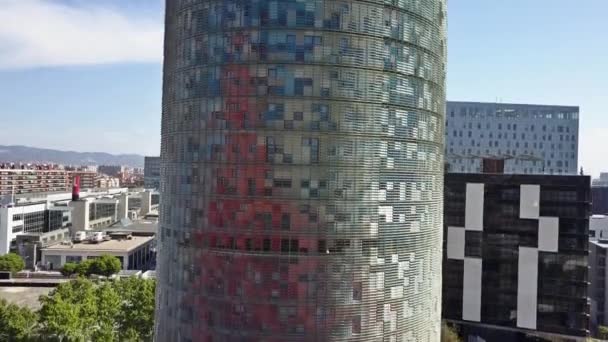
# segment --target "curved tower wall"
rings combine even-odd
[[[162,128],[162,192],[159,243],[156,337],[158,341],[344,341],[439,341],[441,301],[442,226],[446,2],[442,0],[351,1],[267,0],[167,0]]]

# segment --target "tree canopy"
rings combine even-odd
[[[56,290],[46,296],[41,297],[42,308],[39,315],[40,336],[44,339],[58,338],[66,340],[107,341],[152,341],[153,332],[155,291],[155,281],[133,277],[119,280],[96,282],[83,278],[79,278],[58,286]]]
[[[0,341],[91,341],[95,342],[126,341],[152,341],[153,333],[155,289],[155,281],[150,279],[132,278],[112,280],[94,281],[82,277],[59,285],[53,292],[40,297],[41,309],[37,312],[0,300]]]
[[[598,337],[602,339],[608,339],[608,327],[606,326],[599,326]]]
[[[9,253],[4,255],[0,256],[0,271],[9,271],[13,273],[19,272],[25,268],[25,263],[23,259],[17,254],[13,253]]]
[[[114,256],[108,255],[103,255],[97,258],[85,260],[77,264],[75,263],[65,263],[61,271],[64,276],[69,276],[76,274],[83,276],[89,276],[93,274],[106,276],[110,276],[118,272],[122,269],[122,265],[119,259]]]
[[[37,324],[37,315],[27,308],[23,308],[16,305],[8,303],[5,299],[0,299],[0,341],[16,341],[14,342],[29,341],[32,339],[32,332]]]

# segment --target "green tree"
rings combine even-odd
[[[32,339],[36,333],[37,318],[36,314],[29,309],[12,304],[3,299],[0,299],[0,341],[13,341],[17,342],[34,340]]]
[[[118,272],[122,269],[122,265],[120,261],[117,257],[109,255],[103,255],[97,258],[84,260],[77,265],[76,271],[79,275],[88,277],[93,274],[106,276],[108,277]]]
[[[103,275],[107,277],[117,273],[122,269],[122,265],[120,261],[117,257],[109,255],[102,255],[101,257],[94,259],[94,269],[96,272],[95,274]]]
[[[456,330],[452,327],[445,323],[442,324],[441,335],[441,342],[461,342],[461,340]]]
[[[65,263],[61,270],[61,273],[65,276],[70,276],[77,273],[78,264],[70,262],[66,262],[68,263]]]
[[[86,277],[90,275],[92,270],[93,260],[94,259],[87,259],[78,263],[76,268],[75,270],[77,274],[83,277]]]
[[[57,289],[48,295],[41,297],[42,307],[39,314],[40,336],[43,340],[93,341],[98,342],[123,341],[152,341],[153,331],[155,291],[155,284],[154,280],[135,278],[116,280],[93,281],[85,278],[80,278],[59,285]]]
[[[97,324],[97,301],[95,297],[95,284],[89,280],[80,278],[66,283],[61,284],[53,291],[48,295],[44,295],[39,298],[42,306],[39,312],[39,321],[41,329],[41,336],[45,339],[57,338],[61,340],[76,341],[85,341],[90,340],[93,335],[94,331],[93,327]]]
[[[121,303],[121,297],[117,291],[115,284],[108,282],[104,282],[98,286],[96,290],[97,310],[97,323],[98,321],[97,331],[93,336],[93,341],[105,342],[118,341],[118,319],[120,315]]]
[[[120,335],[120,340],[152,341],[154,326],[155,292],[155,281],[150,279],[132,278],[123,279],[115,282],[117,289],[121,296],[122,304],[119,317]]]
[[[608,327],[606,326],[599,326],[598,333],[598,337],[601,339],[608,339]]]
[[[13,273],[19,272],[25,268],[25,263],[23,259],[17,254],[13,253],[9,253],[4,255],[0,256],[0,271],[9,271]]]

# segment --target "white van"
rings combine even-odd
[[[103,241],[104,240],[102,232],[93,232],[89,237],[89,242],[92,243],[98,243]]]
[[[79,232],[76,232],[73,238],[73,242],[82,242],[86,240],[86,232],[82,231],[77,231]]]

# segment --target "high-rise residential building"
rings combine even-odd
[[[301,0],[272,1],[234,0],[212,1],[166,1],[166,23],[161,161],[162,187],[156,323],[156,339],[162,341],[258,340],[271,341],[437,341],[439,337],[441,294],[441,242],[446,46],[446,4],[444,0],[404,0],[387,3],[355,0],[346,2]]]
[[[160,189],[160,157],[146,156],[144,160],[144,187],[147,188]]]
[[[13,195],[44,192],[61,192],[71,190],[73,180],[76,175],[80,176],[81,188],[94,188],[95,184],[96,172],[87,171],[83,171],[79,168],[67,169],[58,165],[38,164],[14,164],[2,163],[0,166],[0,197],[9,197]]]
[[[562,176],[447,173],[445,180],[443,294],[443,318],[458,325],[466,341],[479,337],[487,341],[524,341],[524,335],[530,335],[555,340],[564,336],[584,337],[589,335],[589,284],[588,255],[590,200],[590,179],[586,176]]]
[[[445,153],[449,172],[475,173],[483,171],[483,159],[495,159],[504,160],[504,172],[514,174],[550,174],[577,175],[578,145],[579,107],[540,105],[467,102],[448,102],[446,116],[446,136]]]
[[[96,187],[96,183],[97,173],[89,171],[80,171],[74,170],[76,171],[68,171],[68,188],[71,188],[71,186],[74,182],[74,178],[78,176],[80,180],[80,188],[85,189],[92,189]]]

